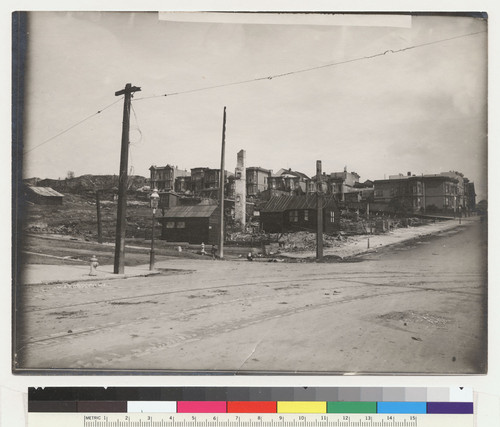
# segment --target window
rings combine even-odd
[[[330,223],[334,223],[335,221],[335,213],[334,211],[330,211],[329,213],[329,217]]]
[[[376,196],[374,197],[383,197],[383,191],[381,190],[376,190],[374,195]]]
[[[306,210],[304,212],[304,221],[309,221],[309,212],[310,211]]]
[[[183,221],[178,221],[177,224],[177,228],[185,228],[185,222]]]
[[[170,221],[166,223],[166,228],[175,228],[175,223],[174,221]]]
[[[293,210],[289,212],[289,221],[292,222],[298,222],[298,212],[297,210]]]

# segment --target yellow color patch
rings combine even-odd
[[[277,413],[326,413],[327,406],[326,402],[306,401],[289,401],[277,401]]]

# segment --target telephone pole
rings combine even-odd
[[[119,179],[118,198],[117,219],[115,245],[114,274],[124,274],[124,269],[125,232],[126,230],[126,201],[128,162],[128,151],[129,139],[130,117],[131,98],[133,93],[140,90],[142,88],[133,86],[128,82],[123,90],[115,92],[115,96],[119,96],[124,95],[124,103],[122,129],[122,135]]]
[[[219,228],[219,258],[222,259],[223,257],[224,235],[224,190],[225,178],[224,174],[225,164],[225,141],[226,119],[226,107],[224,107],[223,114],[222,144],[221,155],[220,183],[219,186],[219,205],[220,209]]]
[[[316,259],[320,262],[323,258],[323,208],[322,185],[322,164],[319,159],[316,163],[317,192],[317,230],[316,241],[317,245],[316,252]]]
[[[102,221],[101,212],[100,195],[100,191],[102,190],[96,189],[96,199],[97,219],[97,227],[98,239],[98,243],[102,244]]]

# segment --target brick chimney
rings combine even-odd
[[[240,225],[242,231],[244,231],[246,224],[246,173],[245,160],[246,154],[244,150],[240,150],[237,154],[237,165],[235,169],[235,219],[236,223]]]

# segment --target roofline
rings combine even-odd
[[[258,170],[267,172],[271,172],[271,169],[261,168],[263,167],[257,166],[250,166],[245,169],[247,170]]]
[[[449,181],[458,182],[458,180],[449,176],[441,175],[417,175],[415,176],[403,176],[399,178],[397,178],[377,180],[372,181],[374,184],[377,183],[395,182],[400,181],[408,181],[425,180],[436,179],[445,181]]]

